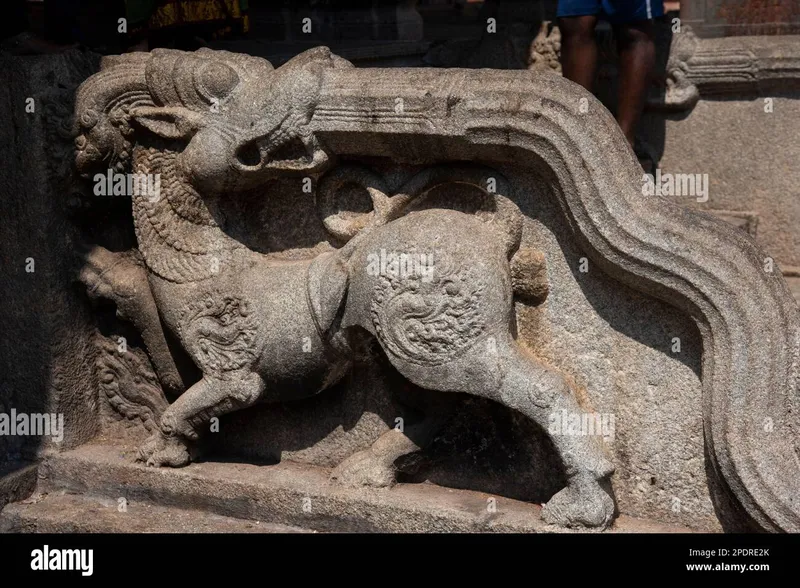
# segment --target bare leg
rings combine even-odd
[[[581,16],[560,18],[558,22],[561,33],[561,56],[562,70],[564,77],[582,86],[592,92],[598,57],[598,50],[594,32],[597,21],[597,16]]]
[[[655,64],[655,49],[653,25],[652,21],[642,21],[616,26],[615,32],[620,60],[620,75],[617,120],[629,144],[634,145],[636,126],[642,114],[651,73]]]
[[[201,428],[209,422],[211,418],[225,414],[253,405],[260,397],[264,389],[263,380],[254,372],[234,374],[227,374],[225,379],[207,376],[192,386],[171,405],[165,410],[160,422],[160,429],[140,449],[139,459],[152,466],[166,466],[179,467],[185,465],[190,461],[188,443],[198,439]]]

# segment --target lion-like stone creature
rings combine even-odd
[[[437,168],[419,173],[396,194],[389,195],[378,179],[361,169],[332,170],[320,180],[321,209],[332,204],[324,198],[346,182],[362,185],[372,197],[374,211],[350,222],[329,214],[325,226],[344,245],[307,260],[274,260],[252,250],[223,229],[217,202],[281,176],[320,174],[331,167],[332,156],[309,129],[325,71],[353,66],[321,47],[302,54],[276,70],[264,59],[218,51],[183,52],[166,50],[108,58],[102,71],[83,83],[77,98],[77,164],[81,172],[150,174],[159,176],[161,195],[133,194],[133,213],[138,244],[136,256],[94,248],[80,277],[92,295],[115,300],[120,315],[132,321],[141,332],[162,387],[179,397],[162,412],[156,431],[139,451],[147,465],[180,467],[190,462],[190,447],[212,418],[262,402],[311,396],[331,386],[346,373],[357,341],[373,337],[399,373],[421,388],[444,392],[461,392],[491,399],[522,413],[546,429],[551,413],[581,411],[564,376],[524,350],[512,337],[513,296],[542,295],[542,284],[527,284],[525,272],[541,276],[541,258],[520,249],[523,216],[501,190],[485,192],[489,206],[481,215],[425,206],[425,195],[446,181],[480,186],[480,171]],[[566,470],[568,484],[543,507],[545,521],[566,526],[607,527],[616,509],[606,483],[614,468],[599,437],[560,435],[551,438]],[[370,448],[347,459],[332,474],[340,482],[381,486],[393,483],[393,459],[419,448],[401,433],[391,430]],[[167,343],[167,332],[174,335],[202,373],[202,379],[185,389]]]

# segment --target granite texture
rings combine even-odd
[[[61,269],[82,282],[88,296],[75,292],[86,327],[69,333],[87,352],[73,355],[73,367],[90,358],[94,370],[61,394],[93,428],[74,424],[73,438],[87,438],[97,431],[106,442],[139,445],[138,459],[152,466],[182,467],[199,459],[209,480],[231,474],[220,461],[278,461],[290,484],[307,476],[325,505],[325,530],[348,527],[347,507],[334,499],[341,491],[364,512],[386,519],[376,530],[481,530],[471,521],[436,515],[437,499],[409,525],[398,523],[420,495],[409,489],[406,506],[385,505],[396,483],[428,482],[545,504],[529,527],[604,529],[630,516],[702,530],[800,531],[797,492],[796,304],[780,271],[765,271],[767,256],[746,232],[664,197],[642,195],[642,170],[606,108],[584,90],[549,72],[356,68],[319,47],[276,69],[260,58],[206,50],[190,53],[165,50],[111,57],[77,91],[74,126],[64,131],[83,179],[71,175],[88,205],[81,242],[88,245],[81,270],[64,263]],[[101,220],[92,191],[107,173],[159,177],[160,191],[110,198],[133,211],[112,210]],[[208,485],[186,503],[158,503],[164,507],[207,508],[226,498]],[[181,481],[182,476],[127,464],[125,476]],[[591,432],[557,424],[572,415],[596,415],[599,429]],[[66,468],[60,480],[92,495],[78,469]],[[114,468],[98,456],[93,466],[99,480]]]

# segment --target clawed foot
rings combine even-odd
[[[117,305],[118,311],[124,318],[131,318],[127,316],[136,312],[142,297],[149,294],[146,270],[127,253],[113,252],[99,246],[94,246],[85,256],[85,265],[81,270],[79,279],[86,286],[88,295],[93,298],[102,298],[114,301]]]
[[[331,479],[342,485],[353,487],[367,486],[372,487],[388,487],[394,485],[396,473],[393,464],[389,463],[375,455],[371,450],[367,449],[354,454],[338,465],[331,474]]]
[[[568,486],[557,493],[543,506],[542,517],[547,523],[564,527],[585,527],[602,529],[608,527],[612,520],[615,509],[614,501],[605,489],[592,477],[587,475],[583,477],[577,476],[573,478]]]
[[[187,465],[190,461],[190,456],[188,448],[185,442],[178,436],[166,436],[159,432],[155,432],[139,449],[139,453],[137,461],[145,462],[146,466],[155,467],[167,466],[170,467],[181,467]]]

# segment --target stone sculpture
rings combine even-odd
[[[386,194],[378,179],[361,170],[339,169],[324,178],[320,193],[331,200],[339,184],[358,182],[370,191],[375,211],[362,222],[345,222],[331,214],[328,229],[347,244],[339,250],[294,263],[272,263],[226,234],[215,217],[212,198],[229,198],[279,173],[316,173],[328,163],[330,157],[310,129],[324,69],[349,67],[323,49],[304,53],[275,72],[259,58],[208,52],[154,51],[151,55],[126,57],[82,86],[77,104],[81,129],[76,160],[82,172],[108,162],[118,171],[159,175],[164,195],[133,194],[133,207],[141,260],[99,248],[91,252],[81,278],[93,295],[113,299],[121,313],[140,328],[165,388],[181,388],[160,328],[162,319],[204,374],[163,412],[158,429],[141,449],[142,460],[153,466],[182,466],[190,461],[188,448],[211,418],[262,401],[316,394],[342,377],[356,337],[375,336],[395,368],[416,385],[435,390],[465,392],[490,398],[518,410],[545,428],[552,411],[580,412],[564,377],[519,349],[510,332],[512,295],[511,266],[521,238],[522,214],[506,196],[489,193],[491,208],[483,218],[458,211],[425,210],[424,195],[442,182],[470,182],[471,173],[452,169],[431,169],[413,178],[400,194]],[[560,436],[553,439],[568,471],[569,485],[548,503],[543,516],[560,525],[604,526],[610,522],[615,504],[601,484],[614,470],[596,437]],[[364,463],[366,452],[340,468],[351,476],[386,479],[392,465]],[[369,269],[382,250],[396,256],[388,267]],[[296,157],[280,155],[294,140],[302,148]],[[306,339],[308,348],[290,344]],[[383,475],[372,470],[381,466],[389,471]]]
[[[800,512],[790,501],[798,480],[785,472],[786,463],[796,463],[796,309],[780,276],[762,271],[762,255],[749,239],[723,224],[640,193],[640,169],[609,114],[590,95],[554,75],[521,76],[513,72],[360,71],[322,47],[302,54],[276,70],[262,58],[204,50],[192,53],[163,50],[105,59],[103,70],[82,84],[76,100],[77,168],[89,177],[108,171],[160,177],[160,194],[132,194],[138,250],[121,253],[94,247],[80,276],[91,296],[113,300],[119,314],[140,330],[154,373],[123,389],[114,382],[125,371],[145,369],[105,359],[106,393],[119,411],[138,411],[153,435],[140,449],[141,459],[151,466],[183,466],[191,460],[192,446],[212,418],[262,402],[314,395],[341,379],[364,340],[376,340],[394,368],[409,381],[428,390],[466,393],[494,400],[519,412],[546,429],[552,413],[581,413],[569,376],[541,361],[514,339],[514,300],[540,300],[549,295],[543,255],[522,243],[524,216],[515,203],[509,183],[490,163],[521,158],[546,180],[588,257],[614,278],[674,305],[696,318],[704,343],[704,426],[710,462],[720,485],[714,499],[732,506],[740,523],[768,530],[800,530]],[[318,208],[335,247],[324,247],[305,257],[277,260],[249,243],[248,230],[227,207],[238,198],[259,198],[268,183],[291,177],[314,184]],[[549,435],[564,466],[568,484],[543,507],[545,521],[564,526],[607,527],[616,511],[609,480],[615,468],[599,436]],[[394,429],[335,468],[332,476],[345,484],[391,485],[394,458],[419,449],[414,441]],[[397,187],[352,156],[386,158],[422,168]],[[430,203],[427,195],[445,183],[480,191],[478,202]],[[175,360],[174,339],[203,373],[195,384],[185,380]],[[354,187],[370,196],[369,210],[351,211],[341,203]],[[728,244],[724,259],[716,244]],[[585,98],[593,108],[578,110]]]
[[[531,43],[528,61],[530,69],[550,69],[555,72],[561,74],[562,70],[560,60],[561,40],[559,28],[549,21],[543,21],[537,34]]]

